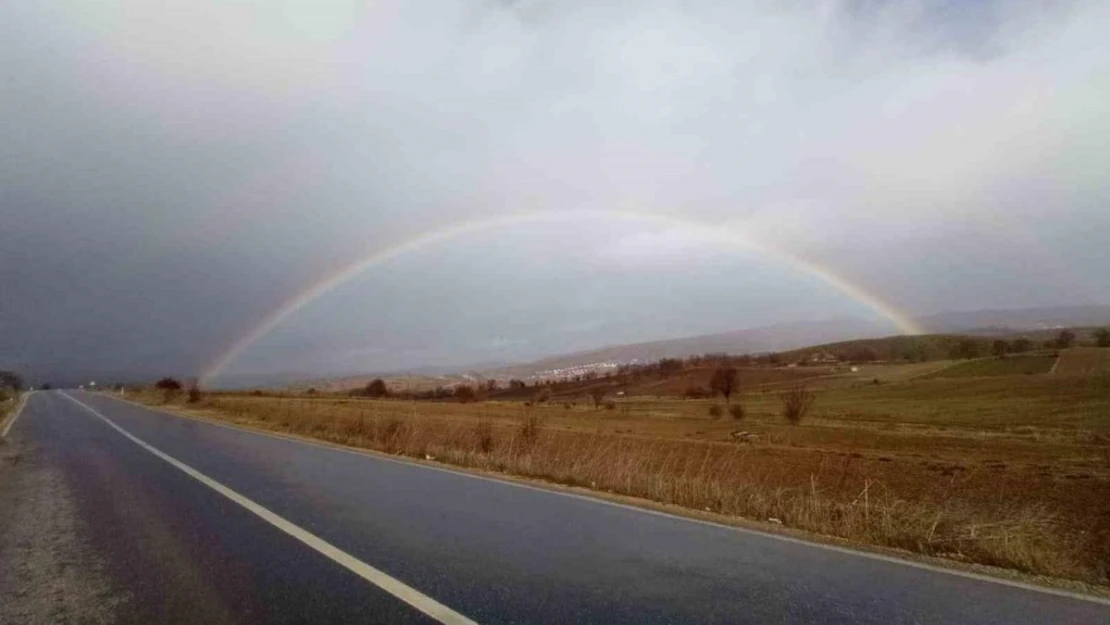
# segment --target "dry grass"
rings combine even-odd
[[[1079,347],[1062,350],[1060,354],[1060,361],[1055,373],[1062,375],[1075,374],[1110,374],[1110,348],[1086,347]]]
[[[2,431],[23,399],[23,394],[18,392],[10,392],[5,389],[0,389],[0,431]],[[4,439],[0,437],[0,444],[3,444]]]
[[[328,398],[258,397],[211,394],[196,405],[209,417],[376,450],[529,477],[759,520],[775,519],[791,527],[855,541],[1100,584],[1110,584],[1110,413],[1086,416],[1084,409],[1102,410],[1110,401],[1100,387],[1073,382],[1040,389],[1073,412],[1048,418],[1034,413],[1041,404],[1024,399],[1024,411],[1010,411],[1006,424],[995,423],[992,393],[1004,396],[998,380],[925,381],[819,392],[812,414],[800,428],[783,422],[777,393],[744,395],[745,429],[756,434],[748,443],[727,442],[737,422],[706,415],[710,401],[644,400],[621,402],[615,411],[596,411],[590,406],[429,403]],[[922,396],[943,412],[946,400],[964,399],[943,415],[921,409]],[[1004,393],[1030,392],[1026,375]],[[151,394],[142,399],[161,404],[162,396]]]
[[[780,400],[782,404],[782,412],[785,419],[793,425],[799,424],[809,411],[816,399],[816,394],[806,386],[804,382],[798,382],[780,393]]]

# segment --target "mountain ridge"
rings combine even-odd
[[[760,353],[792,350],[811,346],[858,339],[879,338],[895,334],[886,323],[855,318],[836,318],[817,321],[806,321],[637,343],[607,346],[591,350],[554,355],[530,362],[483,371],[488,376],[529,375],[543,371],[603,362],[639,362],[709,353]],[[913,321],[928,334],[962,333],[986,336],[1063,327],[1110,325],[1110,305],[1089,305],[1085,306],[1039,307],[1012,309],[984,309],[969,311],[948,311],[920,316]]]

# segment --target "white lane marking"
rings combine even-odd
[[[969,571],[879,553],[871,552],[745,527],[727,524],[604,499],[600,497],[559,490],[555,488],[528,484],[510,479],[473,473],[445,466],[429,464],[410,459],[396,457],[372,450],[350,448],[336,444],[309,440],[296,436],[254,429],[234,424],[179,414],[146,406],[131,400],[107,397],[112,400],[129,404],[145,411],[237,431],[245,434],[269,437],[282,441],[428,470],[441,472],[472,479],[559,496],[665,518],[679,522],[699,524],[730,531],[758,536],[769,539],[903,566],[1036,592],[1110,606],[1110,598],[1098,595],[1056,588]]]
[[[477,623],[411,587],[345,552],[273,512],[136,437],[93,408],[63,392],[63,396],[85,409],[133,442],[283,531],[352,572],[432,618],[446,625],[477,625]]]
[[[0,432],[0,438],[6,438],[10,430],[20,416],[30,396],[36,392],[34,391],[30,391],[22,396],[19,403],[14,412],[7,421]]]

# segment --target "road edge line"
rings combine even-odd
[[[293,523],[228,487],[138,438],[95,409],[64,392],[59,392],[62,396],[93,414],[122,435],[151,453],[272,525],[384,591],[444,625],[478,625],[476,622],[444,605],[403,582],[364,562]]]
[[[361,456],[407,466],[437,471],[580,500],[658,516],[684,522],[690,522],[814,548],[950,575],[1110,606],[1110,598],[1102,595],[1058,588],[956,568],[939,563],[917,561],[885,553],[868,551],[838,544],[826,543],[795,536],[739,525],[730,524],[607,499],[602,492],[582,493],[563,489],[555,485],[525,483],[526,478],[507,474],[503,476],[482,474],[444,463],[421,461],[415,458],[394,455],[371,449],[354,448],[335,443],[310,439],[297,435],[268,431],[191,415],[182,414],[142,404],[132,400],[104,395],[108,399],[128,404],[148,411],[237,431],[357,456]]]
[[[12,414],[7,419],[0,429],[0,438],[6,439],[11,429],[14,425],[16,421],[21,415],[31,395],[35,394],[35,391],[31,391],[22,395],[17,406]]]

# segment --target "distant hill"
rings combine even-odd
[[[787,351],[842,342],[888,337],[891,333],[889,325],[856,318],[843,318],[830,320],[777,325],[682,338],[607,347],[546,358],[533,362],[484,371],[484,375],[522,377],[542,372],[595,363],[614,362],[624,363],[653,361],[662,358],[676,358],[708,353],[744,354]],[[1023,332],[1045,337],[1055,328],[1110,325],[1110,306],[1055,307],[947,312],[929,315],[915,319],[916,323],[931,334],[968,334],[980,336],[1008,336]],[[929,351],[946,351],[953,339],[946,337],[927,342]],[[895,342],[899,350],[905,348],[900,342]]]
[[[697,354],[714,353],[744,354],[780,351],[853,338],[879,337],[891,334],[890,327],[882,323],[853,318],[777,325],[683,338],[615,346],[545,358],[534,362],[484,371],[485,375],[522,377],[541,372],[594,363],[613,362],[625,363],[654,361],[663,358],[679,358]]]
[[[430,386],[448,386],[484,378],[528,377],[546,372],[591,364],[647,362],[710,353],[749,354],[802,350],[829,349],[833,343],[840,349],[862,340],[886,338],[886,342],[869,345],[882,357],[919,349],[922,340],[931,359],[946,353],[954,339],[950,337],[919,337],[917,342],[891,336],[892,328],[884,322],[855,318],[838,319],[782,324],[688,337],[602,347],[597,349],[552,356],[532,362],[515,364],[487,363],[456,367],[430,366],[389,373],[356,373],[328,375],[294,373],[236,376],[221,381],[221,386],[238,388],[296,386],[335,390],[359,387],[374,377],[383,377],[398,387],[416,389]],[[931,335],[974,335],[984,337],[1012,337],[1020,334],[1037,341],[1048,339],[1063,326],[1072,328],[1110,326],[1110,306],[1053,307],[945,312],[920,317],[914,320]],[[1080,332],[1081,339],[1086,340],[1086,333]]]
[[[914,320],[929,333],[970,333],[987,335],[996,333],[1003,334],[1029,330],[1046,330],[1065,327],[1084,327],[1110,325],[1110,306],[1092,306],[1045,307],[1037,308],[946,312],[924,316]]]
[[[857,362],[906,360],[911,361],[929,361],[949,358],[956,346],[969,338],[969,334],[927,334],[923,335],[901,335],[878,338],[860,339],[810,346],[794,350],[785,351],[780,354],[783,362],[810,361],[817,357],[828,355],[839,361],[853,361]],[[978,353],[983,355],[990,354],[992,338],[978,336],[971,339],[975,341]]]

